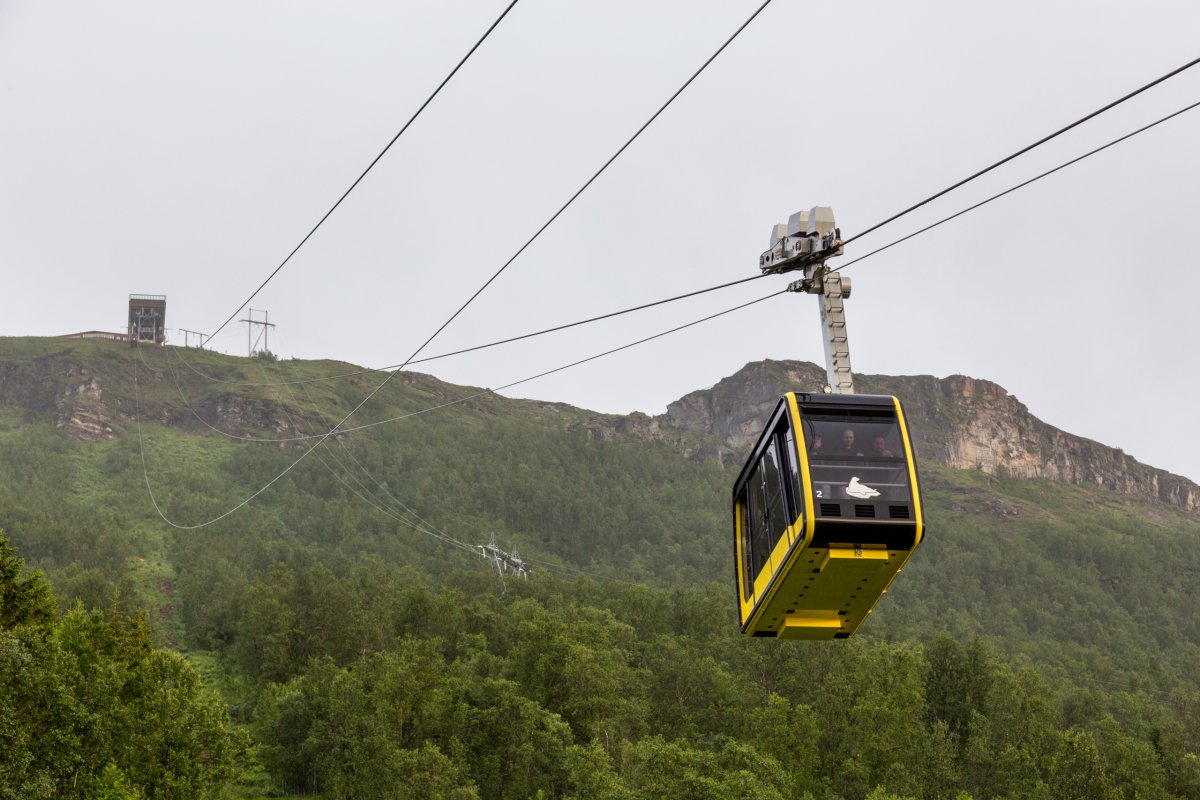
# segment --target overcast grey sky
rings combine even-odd
[[[211,331],[223,322],[311,228],[501,11],[505,2],[71,2],[0,0],[0,335],[51,335],[85,329],[121,329],[130,292],[167,294],[169,328]],[[435,354],[753,275],[771,225],[812,204],[831,205],[847,237],[1200,54],[1200,4],[1193,2],[807,2],[776,0],[685,94],[426,353]],[[859,373],[966,375],[997,381],[1052,425],[1122,448],[1142,461],[1200,480],[1200,425],[1195,421],[1200,289],[1195,240],[1200,199],[1200,108],[1002,200],[848,269],[855,291],[847,307],[854,366]],[[270,312],[277,354],[378,366],[402,362],[549,217],[750,13],[759,2],[522,2],[330,220],[251,305]],[[814,297],[788,295],[627,352],[519,387],[516,394],[607,411],[660,413],[674,399],[762,358],[823,360]],[[418,367],[451,382],[494,387],[781,289],[790,278],[777,277],[563,334]],[[963,189],[851,245],[847,260],[1200,99],[1199,66]],[[212,343],[216,350],[245,353],[246,326],[233,324]]]

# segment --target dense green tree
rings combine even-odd
[[[598,741],[585,745],[572,745],[568,747],[564,763],[566,774],[563,798],[567,800],[631,800],[633,795],[624,785],[615,770],[609,755]]]
[[[772,694],[764,705],[752,710],[750,718],[751,741],[758,751],[773,758],[789,776],[791,788],[788,796],[818,795],[823,788],[819,773],[821,761],[819,730],[819,722],[813,709],[807,705],[794,705],[780,695]]]
[[[567,782],[567,755],[573,740],[571,729],[562,719],[521,694],[519,685],[507,680],[490,678],[468,681],[460,676],[446,687],[447,712],[444,716],[439,738],[453,743],[449,747],[461,760],[483,797],[517,800],[536,796],[540,791],[547,797],[559,796]]]
[[[51,592],[40,573],[35,572],[22,579],[23,560],[16,555],[16,550],[9,543],[0,529],[0,630],[9,631],[21,626],[49,626],[58,614]]]
[[[694,748],[682,742],[669,742],[657,736],[629,744],[622,752],[623,778],[633,798],[640,800],[721,800],[728,797],[743,800],[784,800],[786,788],[779,764],[769,757],[759,754],[749,745],[728,741],[717,752]]]
[[[1115,800],[1119,795],[1109,780],[1094,740],[1088,733],[1077,729],[1071,729],[1060,734],[1059,746],[1050,765],[1049,782],[1055,796],[1064,800]]]
[[[1170,796],[1166,788],[1166,775],[1161,761],[1150,742],[1139,740],[1123,731],[1117,721],[1108,715],[1098,724],[1096,734],[1099,753],[1107,775],[1118,796],[1124,800],[1166,800]]]
[[[21,579],[21,562],[0,536],[0,596],[4,601],[0,639],[0,798],[124,796],[161,800],[203,797],[229,780],[241,740],[229,727],[227,711],[217,698],[203,691],[196,673],[179,655],[152,647],[144,619],[113,612],[109,617],[77,607],[59,621],[53,613],[53,601],[37,573]]]
[[[515,635],[509,657],[511,676],[545,707],[561,715],[570,726],[579,742],[632,738],[639,732],[646,716],[645,685],[633,662],[637,636],[631,627],[617,621],[611,613],[599,609],[567,607],[552,610],[532,601],[517,601],[510,610],[514,617]]]
[[[989,663],[990,659],[980,641],[975,639],[965,648],[947,636],[940,636],[925,648],[926,663],[925,696],[928,723],[944,722],[947,731],[961,749],[965,748],[971,717],[977,713],[986,713],[985,703],[992,679]]]

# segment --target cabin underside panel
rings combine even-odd
[[[844,638],[854,633],[870,613],[908,557],[909,552],[869,546],[842,545],[825,548],[807,548],[798,553],[792,568],[781,576],[759,619],[754,633],[788,639],[823,639]]]

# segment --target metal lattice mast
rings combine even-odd
[[[252,337],[253,326],[262,326],[262,330],[260,334],[264,343],[263,350],[269,353],[269,341],[267,337],[269,329],[275,327],[274,323],[269,323],[269,312],[265,310],[256,310],[263,315],[263,320],[258,320],[254,319],[255,309],[248,308],[248,318],[239,321],[248,324],[248,357],[253,357],[255,350],[255,345],[258,341]]]
[[[481,555],[493,564],[502,582],[505,575],[510,574],[517,575],[524,578],[528,576],[530,568],[518,554],[515,545],[511,553],[502,550],[497,543],[495,534],[493,531],[488,544],[475,546]]]

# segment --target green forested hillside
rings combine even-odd
[[[705,444],[684,434],[654,437],[618,418],[490,395],[360,432],[319,450],[242,510],[206,528],[175,529],[160,520],[146,487],[172,522],[195,526],[233,507],[284,469],[308,445],[241,442],[216,434],[192,416],[236,435],[273,438],[344,415],[372,377],[282,387],[245,387],[209,382],[196,373],[254,383],[331,375],[347,368],[333,363],[273,363],[188,352],[189,371],[166,350],[136,355],[108,344],[0,339],[0,527],[29,566],[43,570],[65,615],[53,637],[86,620],[119,628],[144,611],[154,644],[184,654],[183,670],[225,698],[231,762],[213,763],[201,788],[217,796],[318,795],[326,797],[762,797],[1200,797],[1200,604],[1195,587],[1199,520],[1177,509],[1091,489],[922,465],[930,527],[926,542],[856,639],[832,644],[746,640],[736,630],[728,522],[730,473],[713,461],[684,456]],[[120,796],[175,797],[134,754],[105,750],[88,728],[69,727],[73,751]],[[406,375],[365,408],[358,423],[407,414],[478,392]],[[486,562],[430,533],[477,545],[493,534],[536,564],[531,578],[499,580]],[[90,796],[56,772],[31,789],[0,769],[0,796]],[[0,714],[16,720],[30,689],[0,664]],[[29,659],[27,628],[5,624],[0,651]],[[79,408],[103,420],[112,436],[82,436],[67,419]],[[0,737],[0,756],[33,758],[31,736]]]

